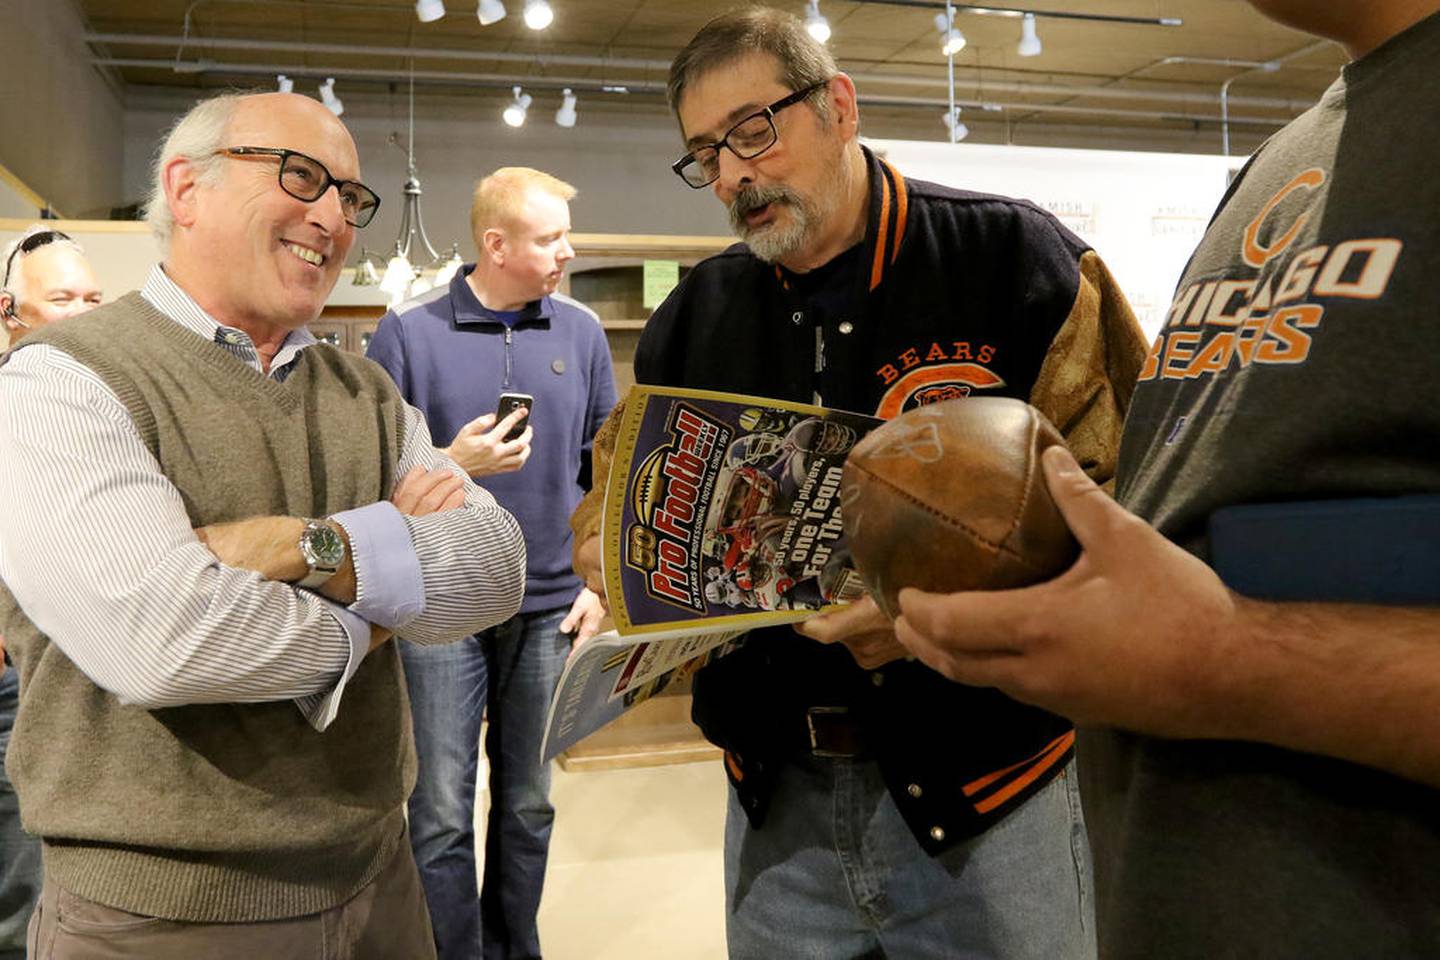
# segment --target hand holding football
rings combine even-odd
[[[882,610],[893,619],[899,614],[898,592],[908,586],[935,592],[1006,589],[1050,579],[1069,568],[1080,550],[1050,495],[1040,464],[1042,450],[1065,441],[1041,413],[1022,401],[1002,398],[964,398],[916,408],[871,431],[848,455],[842,481],[842,519],[857,569]]]

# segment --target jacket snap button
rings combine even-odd
[[[884,673],[877,671],[871,673],[872,684],[878,687],[883,685],[885,681]]]
[[[943,841],[945,837],[945,831],[940,826],[935,826],[930,829],[929,834],[932,839],[937,842]]]
[[[914,798],[919,798],[922,794],[922,788],[917,784],[908,784],[907,791],[910,796]]]
[[[803,321],[803,313],[798,311],[792,314],[792,322],[797,325],[801,324]]]
[[[849,321],[843,321],[838,325],[838,329],[841,334],[848,334],[852,332],[854,328],[852,323]]]

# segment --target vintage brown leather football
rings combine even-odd
[[[898,592],[906,585],[937,592],[1012,588],[1052,578],[1070,567],[1080,550],[1050,495],[1039,463],[1042,450],[1065,441],[1041,413],[1023,401],[1001,398],[962,398],[913,409],[870,432],[848,455],[842,481],[842,519],[858,571],[883,611],[892,618],[899,615]]]

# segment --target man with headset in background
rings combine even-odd
[[[80,246],[64,233],[36,224],[4,248],[4,275],[0,282],[0,317],[5,333],[0,346],[13,345],[33,329],[86,311],[100,303],[102,294]],[[7,658],[0,660],[0,960],[22,960],[25,953],[25,931],[41,882],[41,857],[39,841],[22,830],[16,797],[3,766],[18,704],[18,679]]]
[[[0,345],[12,345],[31,330],[49,323],[85,312],[101,303],[102,293],[80,246],[64,233],[35,224],[4,249],[4,278],[0,285],[0,313],[7,339]]]

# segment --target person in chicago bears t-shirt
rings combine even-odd
[[[1095,854],[1101,956],[1118,960],[1248,957],[1336,958],[1433,956],[1440,939],[1440,709],[1440,612],[1432,606],[1383,606],[1365,601],[1389,597],[1440,603],[1434,565],[1403,562],[1433,544],[1440,479],[1440,383],[1435,376],[1440,189],[1430,172],[1434,138],[1413,125],[1440,112],[1440,3],[1435,0],[1254,0],[1263,13],[1340,42],[1354,59],[1316,105],[1267,142],[1236,179],[1182,278],[1166,322],[1148,355],[1126,424],[1117,483],[1118,508],[1057,453],[1049,463],[1050,484],[1085,550],[1076,567],[1050,584],[1005,595],[901,596],[900,638],[927,662],[960,681],[994,686],[1078,720],[1083,793]],[[1226,588],[1211,566],[1233,576],[1268,558],[1272,581],[1253,580],[1249,598]],[[1223,539],[1221,522],[1267,523],[1267,534]],[[1324,540],[1316,525],[1340,523],[1349,530],[1316,550],[1284,546]],[[1397,508],[1412,511],[1409,523],[1383,520]],[[1395,558],[1395,563],[1354,562],[1370,555]]]

